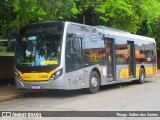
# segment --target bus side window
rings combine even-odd
[[[82,39],[78,37],[77,37],[74,35],[68,35],[66,45],[66,72],[68,72],[78,69],[82,66],[82,58],[83,60],[82,55]]]

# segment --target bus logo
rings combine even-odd
[[[11,112],[2,112],[2,117],[11,117]]]

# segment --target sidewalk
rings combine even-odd
[[[18,99],[23,97],[29,94],[30,93],[39,92],[42,90],[18,90],[15,85],[11,84],[8,84],[0,86],[0,102],[8,101],[9,100]]]

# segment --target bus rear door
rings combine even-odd
[[[136,65],[135,60],[136,62],[135,57],[135,50],[134,41],[129,41],[127,42],[128,46],[128,56],[127,60],[129,71],[129,78],[136,78]]]

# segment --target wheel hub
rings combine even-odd
[[[91,80],[91,83],[93,87],[97,87],[98,83],[98,82],[97,78],[93,77]]]

